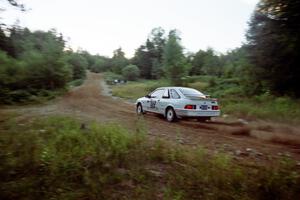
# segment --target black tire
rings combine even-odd
[[[165,116],[167,121],[169,122],[173,122],[177,120],[177,117],[175,112],[173,108],[168,108],[166,111],[166,116]]]
[[[143,111],[143,108],[141,104],[142,103],[138,103],[136,109],[137,116],[138,115],[142,115],[146,113]]]

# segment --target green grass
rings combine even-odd
[[[131,99],[135,100],[146,95],[152,91],[159,87],[170,86],[170,84],[168,81],[164,80],[155,81],[151,80],[141,80],[138,82],[130,82],[126,84],[122,85],[118,85],[112,86],[112,95],[114,96],[118,96],[127,99]]]
[[[32,119],[20,122],[13,116],[1,115],[0,124],[0,189],[0,199],[7,199],[297,199],[300,194],[300,180],[295,163],[291,159],[274,160],[267,166],[245,165],[241,166],[233,161],[231,156],[223,153],[212,155],[208,154],[203,148],[199,147],[195,149],[165,142],[161,140],[148,140],[144,133],[144,127],[141,122],[133,132],[125,129],[115,124],[99,124],[93,123],[83,126],[80,122],[70,118],[60,117],[53,117],[36,120]]]
[[[267,97],[264,95],[260,95],[262,96],[257,96],[250,99],[243,98],[239,99],[223,100],[223,111],[226,113],[232,114],[239,117],[243,117],[251,119],[259,118],[260,119],[275,120],[283,122],[298,123],[300,120],[300,103],[298,100],[294,100],[288,97],[277,97],[271,96]]]
[[[127,99],[132,99],[136,100],[136,99],[146,95],[148,93],[147,89],[147,85],[143,83],[129,83],[125,85],[117,85],[112,87],[112,95]]]

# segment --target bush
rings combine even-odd
[[[74,87],[82,85],[84,81],[83,79],[78,79],[74,80],[70,82],[69,81],[69,86],[73,87],[72,86]]]
[[[124,69],[123,67],[122,74],[124,77],[125,78],[128,80],[133,81],[133,80],[137,80],[140,74],[140,72],[139,68],[135,65],[130,65],[126,66]]]
[[[95,61],[91,67],[90,65],[90,70],[93,72],[98,73],[103,72],[108,70],[110,66],[109,65],[109,60],[106,59],[96,58]]]
[[[73,80],[80,79],[84,79],[86,76],[86,70],[88,66],[88,61],[81,55],[77,53],[72,53],[67,60],[70,65],[71,65],[72,71],[73,72],[72,77]]]
[[[109,72],[105,72],[104,77],[106,81],[107,84],[112,85],[114,84],[114,80],[118,79],[119,80],[123,80],[124,78],[122,75],[113,73],[114,72],[107,71]]]

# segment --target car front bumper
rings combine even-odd
[[[208,111],[198,110],[191,110],[179,109],[175,109],[176,115],[180,117],[216,117],[220,116],[221,113],[220,110],[212,110]]]

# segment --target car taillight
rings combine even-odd
[[[219,110],[219,106],[212,106],[212,110]]]
[[[188,109],[196,109],[196,105],[187,105],[183,108]]]

